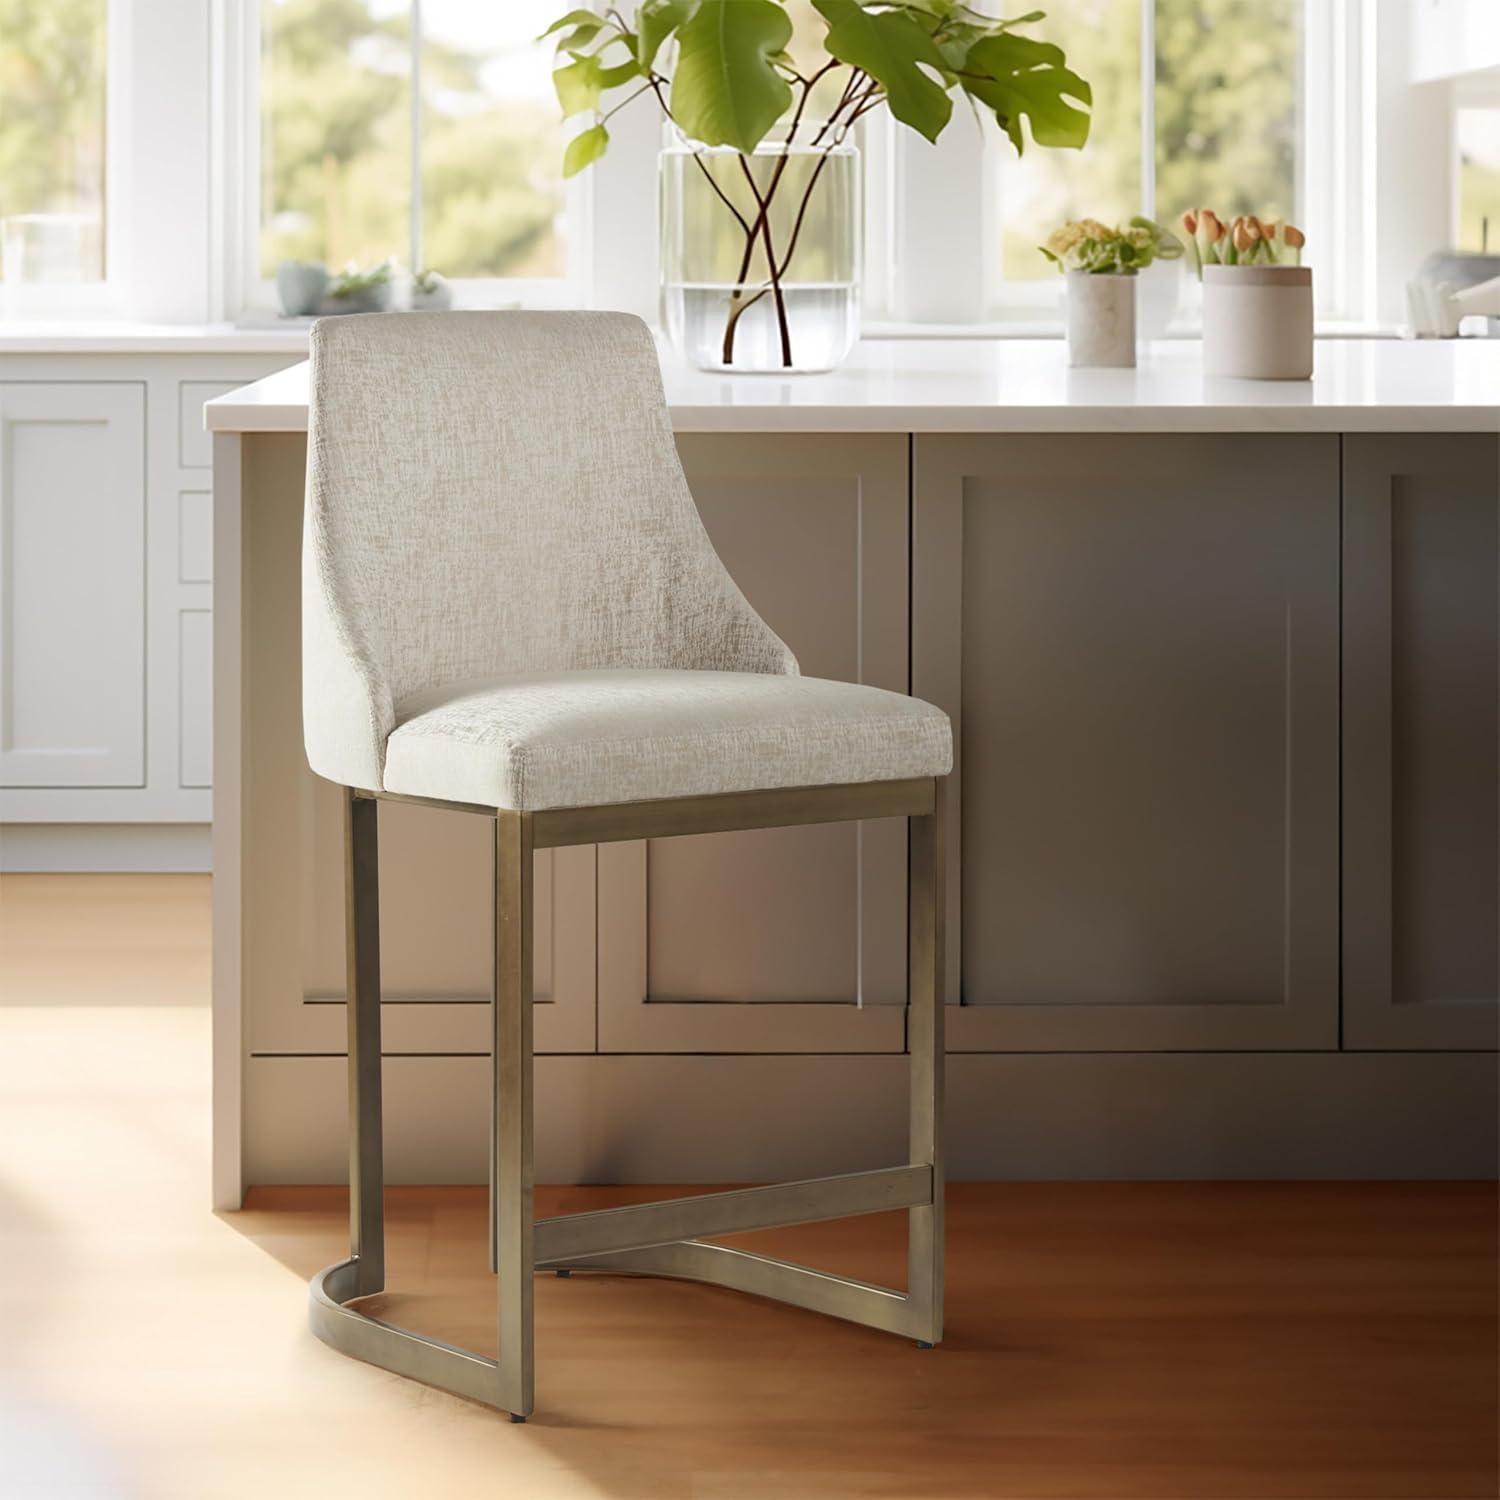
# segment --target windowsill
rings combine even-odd
[[[874,320],[863,325],[862,338],[866,340],[937,339],[1062,339],[1065,331],[1057,321],[1043,320],[1031,322],[1016,320],[959,325],[921,324]],[[1336,320],[1318,321],[1315,331],[1318,338],[1398,338],[1404,336],[1399,325]],[[1201,336],[1201,328],[1195,324],[1176,324],[1169,328],[1164,341],[1195,340]]]
[[[58,321],[0,321],[0,354],[177,353],[304,354],[307,346],[306,328],[242,327],[228,323],[202,324],[155,324],[103,319]]]

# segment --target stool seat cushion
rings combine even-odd
[[[391,792],[521,811],[588,806],[768,789],[943,776],[952,768],[952,734],[946,714],[925,702],[879,688],[794,675],[747,672],[632,669],[606,669],[516,674],[462,682],[418,693],[396,705],[396,726],[386,742],[383,789]]]

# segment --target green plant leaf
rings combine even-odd
[[[575,8],[557,19],[535,39],[541,41],[547,37],[569,28],[589,25],[600,26],[604,23],[596,12],[585,8]]]
[[[633,56],[618,64],[606,67],[597,54],[576,56],[572,62],[553,71],[553,82],[565,117],[596,109],[603,93],[640,76],[641,71]]]
[[[609,139],[607,128],[602,124],[596,124],[584,130],[570,140],[565,149],[563,165],[563,177],[569,178],[582,171],[605,154]]]
[[[633,55],[618,64],[601,68],[599,75],[600,86],[605,91],[619,86],[641,76],[642,70]]]
[[[774,67],[771,59],[786,47],[792,36],[793,25],[784,8],[773,0],[701,0],[696,10],[677,30],[678,55],[671,88],[671,115],[688,136],[705,144],[729,146],[746,153],[753,151],[791,103],[791,88]]]
[[[596,56],[581,56],[554,71],[552,76],[555,90],[564,115],[569,116],[596,108],[604,88],[602,77],[603,68]]]
[[[984,27],[966,22],[952,22],[944,25],[941,31],[933,35],[933,40],[943,58],[949,75],[954,77],[966,69],[969,50],[975,42],[992,33]]]
[[[854,0],[812,0],[815,7],[830,25],[824,44],[831,56],[862,70],[883,87],[888,106],[895,118],[934,142],[951,118],[952,102],[945,87],[922,69],[924,64],[946,77],[950,66],[931,35],[904,10],[872,11]]]
[[[597,21],[587,24],[582,24],[559,36],[556,46],[558,52],[577,56],[583,53],[594,44],[605,29],[602,23]]]
[[[699,0],[644,0],[639,9],[636,20],[636,58],[643,71],[650,68],[663,44],[697,11]]]
[[[1089,107],[1093,104],[1090,86],[1067,66],[1061,48],[1008,32],[999,32],[977,40],[968,51],[962,86],[969,94],[991,109],[1020,155],[1024,150],[1023,117],[1029,120],[1032,139],[1040,146],[1081,148],[1089,137],[1090,113],[1067,100]]]

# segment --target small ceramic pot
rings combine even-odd
[[[1206,375],[1273,380],[1308,380],[1313,372],[1313,296],[1311,268],[1290,266],[1204,266],[1202,328],[1204,369]]]
[[[311,315],[318,311],[330,280],[329,272],[322,264],[285,261],[278,267],[275,280],[279,302],[285,315],[291,317]]]
[[[449,311],[453,304],[453,294],[451,285],[444,279],[435,277],[435,283],[430,291],[421,291],[413,288],[410,299],[410,308],[414,311]]]
[[[1067,332],[1070,366],[1132,368],[1136,363],[1136,280],[1135,275],[1070,271],[1066,273]]]

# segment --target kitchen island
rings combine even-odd
[[[1059,342],[895,340],[865,344],[831,376],[724,377],[663,365],[683,463],[711,536],[740,585],[811,673],[913,692],[946,708],[958,732],[950,844],[950,1142],[954,1176],[1477,1176],[1495,1170],[1500,742],[1500,343],[1320,342],[1314,381],[1289,385],[1204,379],[1196,343],[1158,345],[1137,371],[1069,371]],[[764,1180],[855,1170],[900,1153],[906,829],[874,823],[602,846],[537,856],[537,1172],[549,1181]],[[306,419],[305,365],[210,402],[215,507],[214,750],[216,1202],[233,1207],[249,1183],[337,1180],[343,1148],[342,868],[338,794],[309,773],[301,752],[298,575]],[[485,829],[441,811],[383,806],[384,974],[391,1181],[484,1181],[489,895]]]

